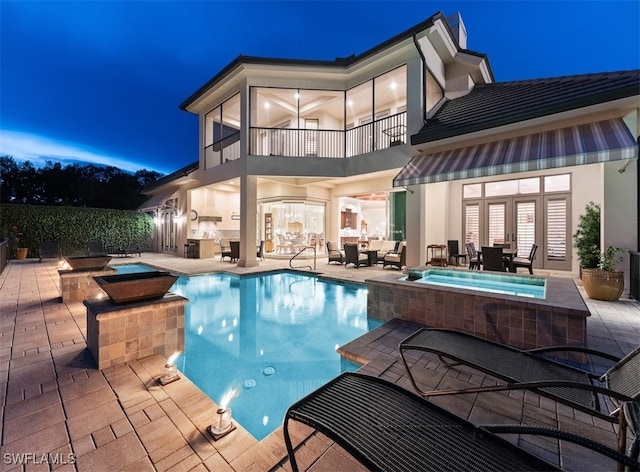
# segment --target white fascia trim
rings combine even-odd
[[[458,48],[455,39],[449,34],[449,30],[445,25],[442,19],[438,19],[426,32],[426,36],[444,63],[449,63],[453,61],[458,52]]]
[[[476,84],[480,83],[484,84],[492,82],[491,75],[489,72],[488,65],[486,58],[464,52],[457,52],[454,62],[469,68],[471,74]]]

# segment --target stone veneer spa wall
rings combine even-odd
[[[402,280],[407,276],[396,272],[367,280],[368,292],[368,316],[375,319],[388,320],[397,318],[422,324],[430,327],[452,329],[524,349],[560,345],[586,346],[586,320],[590,314],[573,280],[552,277],[546,278],[547,283],[545,300],[491,293],[465,289],[433,286]]]

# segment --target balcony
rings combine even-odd
[[[407,142],[406,123],[406,111],[346,130],[301,129],[289,128],[250,128],[249,154],[259,156],[313,157],[322,158],[339,158],[352,157],[384,149]],[[205,166],[209,168],[240,157],[239,131],[205,148]]]

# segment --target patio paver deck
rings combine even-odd
[[[178,470],[243,471],[290,470],[280,429],[259,442],[239,426],[237,431],[216,443],[205,432],[216,405],[184,376],[180,381],[161,387],[154,381],[162,372],[164,359],[156,356],[98,371],[86,348],[86,309],[82,303],[61,303],[58,287],[59,280],[56,261],[29,259],[25,261],[13,261],[0,275],[0,349],[1,453],[0,470],[58,470],[62,471],[133,470]],[[529,393],[511,392],[437,398],[433,401],[474,422],[525,421],[568,428],[615,446],[615,426]],[[621,356],[640,343],[640,304],[630,299],[612,303],[586,300],[592,315],[588,320],[588,346]],[[407,322],[393,321],[343,347],[350,357],[370,361],[361,370],[411,388],[397,355],[397,344],[417,327]],[[303,444],[297,456],[305,469],[317,471],[363,470],[361,466],[327,439],[297,424],[293,436]],[[257,267],[243,268],[216,259],[198,260],[155,254],[145,254],[141,257],[114,259],[111,263],[140,262],[185,274],[203,273],[218,270],[241,273],[288,268],[288,260],[268,259]],[[546,439],[529,442],[513,438],[521,446],[570,470],[610,470],[613,464],[570,446]],[[431,385],[481,384],[492,380],[469,370],[452,370],[440,364],[437,359],[424,356],[417,361],[423,366],[422,380]],[[326,264],[326,258],[318,258],[318,272],[325,276],[360,282],[381,273],[381,267],[355,269]]]

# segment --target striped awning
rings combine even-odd
[[[506,174],[637,158],[638,154],[638,143],[621,118],[538,133],[437,153],[414,156],[393,180],[394,187]]]

